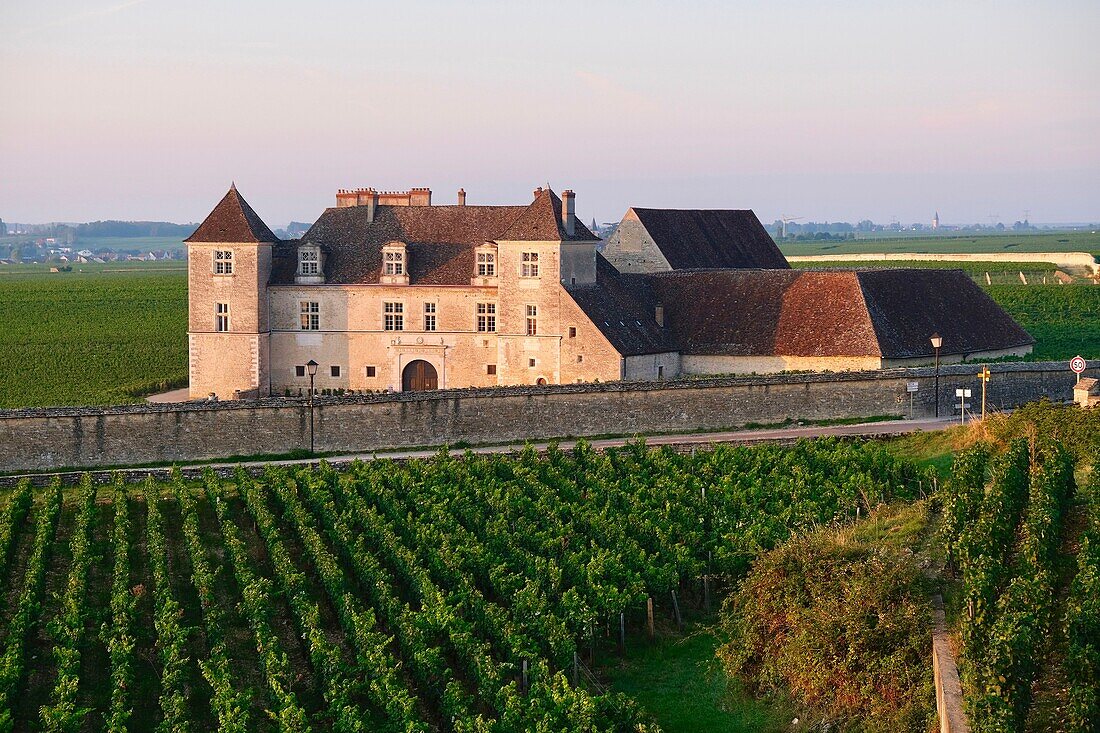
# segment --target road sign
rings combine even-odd
[[[1083,373],[1086,369],[1087,365],[1085,359],[1079,355],[1070,360],[1070,368],[1074,373],[1079,374]]]
[[[956,397],[964,398],[964,397],[968,398],[972,396],[972,389],[963,389],[959,388],[961,389],[956,389],[955,394]]]
[[[907,393],[913,393],[918,392],[918,382],[914,381],[908,381],[907,384]]]

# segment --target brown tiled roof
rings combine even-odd
[[[750,356],[779,355],[802,356],[857,355],[880,356],[879,346],[854,273],[822,273],[786,270],[690,270],[627,276],[652,304],[661,303],[664,307],[665,323],[684,354]]]
[[[668,330],[660,327],[656,323],[652,306],[629,289],[617,271],[597,252],[597,283],[564,286],[570,296],[619,353],[624,356],[675,351],[676,347]]]
[[[632,345],[633,353],[650,353],[671,348],[686,354],[746,356],[867,356],[891,359],[931,356],[930,334],[937,329],[944,338],[942,353],[950,355],[1007,349],[1033,343],[1032,339],[963,272],[945,270],[830,271],[732,270],[686,270],[640,275],[618,275],[614,287],[619,311],[651,315],[658,302],[664,307],[666,344]],[[574,297],[596,323],[607,309],[598,298],[585,300]]]
[[[274,243],[279,241],[259,216],[241,196],[233,184],[227,193],[196,230],[185,242],[254,243]]]
[[[378,282],[382,267],[381,246],[392,241],[403,241],[407,245],[409,284],[430,285],[468,285],[474,272],[475,247],[487,241],[501,240],[524,241],[597,241],[579,219],[572,238],[560,228],[561,200],[547,188],[528,206],[377,206],[374,222],[368,222],[368,207],[360,206],[327,209],[299,241],[319,244],[325,252],[325,282],[344,284]],[[295,266],[294,246],[276,247],[272,283],[293,282]]]
[[[410,284],[468,285],[474,272],[474,248],[495,238],[526,210],[527,206],[421,206],[407,207],[377,206],[374,222],[368,222],[367,206],[328,208],[299,241],[320,244],[325,252],[325,282],[343,284],[379,282],[382,265],[381,246],[392,241],[404,242],[407,247]],[[294,273],[294,250],[288,247],[276,251],[276,257],[291,260],[290,264],[277,264],[272,282],[292,282]]]
[[[774,242],[752,210],[697,210],[653,209],[633,207],[633,211],[673,269],[706,268],[756,268],[787,269],[789,265]]]
[[[857,271],[869,313],[885,355],[895,358],[931,356],[933,352],[929,338],[936,331],[943,337],[942,354],[952,355],[1013,348],[1034,343],[1034,339],[1022,328],[983,290],[965,273],[959,270],[883,269]]]
[[[565,231],[561,221],[562,201],[551,189],[547,188],[539,191],[534,201],[511,225],[508,229],[495,238],[505,241],[596,241],[600,239],[590,231],[578,217],[575,222],[574,234],[570,235]]]

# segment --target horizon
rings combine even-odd
[[[576,190],[578,216],[615,222],[629,206],[753,209],[765,223],[787,215],[818,221],[926,222],[939,209],[945,223],[1000,221],[1087,222],[1100,219],[1100,51],[1088,36],[1100,20],[1100,6],[1075,0],[1036,11],[1029,6],[856,4],[837,9],[798,2],[782,7],[753,7],[707,2],[680,8],[653,3],[558,4],[553,14],[495,1],[455,6],[431,1],[373,8],[368,16],[347,0],[312,5],[196,2],[183,8],[152,0],[13,2],[0,7],[0,21],[9,32],[0,45],[0,93],[9,105],[0,120],[0,155],[7,173],[0,181],[1,218],[13,222],[117,220],[201,221],[234,179],[266,222],[311,221],[330,204],[338,188],[405,189],[432,180],[439,203],[463,186],[471,204],[523,203],[536,184]]]

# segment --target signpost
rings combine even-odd
[[[987,389],[986,391],[987,383],[990,381],[991,373],[988,367],[984,367],[978,375],[982,381],[982,392],[981,415],[982,422],[984,421],[986,414],[986,397]]]
[[[965,400],[972,396],[972,389],[957,388],[955,392],[956,396],[960,399],[959,407],[960,411],[960,416],[962,424],[965,424],[966,409],[970,407],[970,403]]]
[[[1086,361],[1081,355],[1076,355],[1069,363],[1071,371],[1077,375],[1077,380],[1079,383],[1082,374],[1086,369],[1087,365]]]
[[[907,381],[906,390],[909,396],[910,402],[909,418],[912,419],[914,410],[914,396],[918,391],[918,387],[919,385],[917,381]]]

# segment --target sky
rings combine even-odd
[[[270,225],[314,220],[342,188],[431,186],[435,203],[453,203],[461,185],[471,204],[524,204],[539,184],[576,191],[579,216],[616,222],[629,206],[754,209],[765,223],[783,215],[818,221],[928,222],[937,209],[944,223],[1013,222],[1029,211],[1031,222],[1100,221],[1100,4],[1094,0],[869,2],[687,2],[612,1],[496,2],[209,0],[4,0],[0,5],[0,219],[26,223],[112,219],[201,221],[232,182]]]

